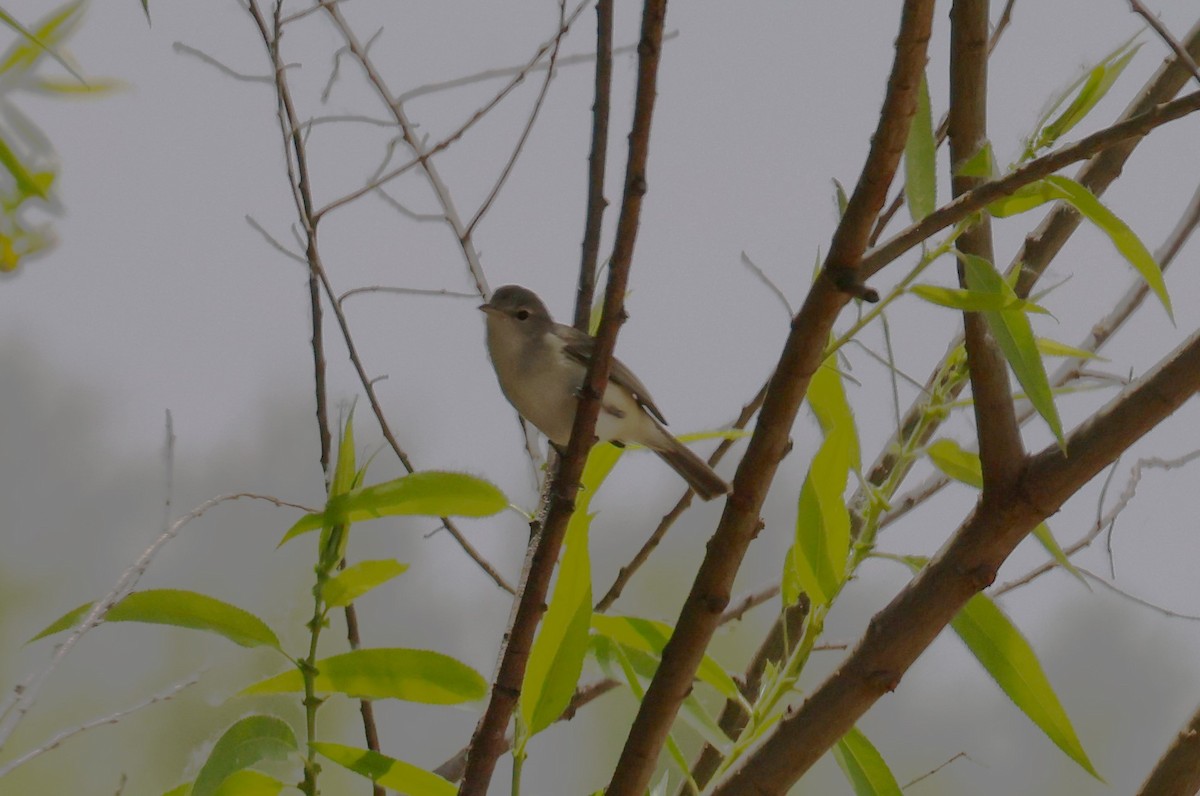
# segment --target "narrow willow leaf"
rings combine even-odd
[[[923,73],[917,96],[917,109],[911,121],[904,154],[905,178],[905,195],[912,220],[918,222],[933,212],[937,205],[936,190],[936,146],[928,86]]]
[[[357,470],[355,443],[353,428],[354,409],[351,407],[343,428],[333,477],[330,484],[329,495],[334,496],[340,496],[350,491],[353,487]]]
[[[1028,317],[1020,311],[983,312],[993,337],[1034,408],[1045,421],[1061,446],[1065,445],[1061,422],[1041,357],[1038,352]],[[971,290],[1013,296],[1012,290],[990,262],[978,256],[956,252],[963,264],[967,287]]]
[[[532,737],[556,721],[569,704],[579,679],[588,648],[592,611],[591,569],[588,548],[588,534],[592,516],[587,511],[591,499],[586,490],[580,493],[580,502],[570,520],[565,538],[565,547],[552,597],[531,651],[520,696],[519,708],[527,737]],[[584,477],[585,485],[590,474],[594,480],[593,490],[615,462],[620,450],[610,445],[596,445],[591,452],[601,451],[599,458],[589,454]],[[607,453],[603,448],[613,448],[618,454]]]
[[[832,180],[835,192],[835,204],[839,219],[844,215],[848,205],[848,197],[844,187],[836,178]]]
[[[862,732],[853,728],[837,742],[832,751],[835,759],[853,788],[856,796],[900,796],[902,792],[893,774],[880,754]]]
[[[501,491],[488,481],[461,473],[428,471],[415,473],[390,481],[356,489],[331,499],[324,512],[305,515],[283,536],[280,545],[297,536],[319,528],[388,516],[411,515],[480,517],[495,514],[509,505],[507,499]]]
[[[337,607],[348,605],[371,590],[406,571],[410,565],[391,559],[363,561],[348,567],[322,585],[322,596],[328,606]]]
[[[15,181],[19,192],[25,196],[36,196],[45,200],[48,196],[40,183],[3,138],[0,136],[0,164],[8,171]]]
[[[1048,148],[1086,117],[1100,100],[1104,97],[1141,46],[1140,44],[1130,47],[1132,40],[1125,43],[1089,71],[1081,80],[1076,82],[1058,102],[1058,106],[1076,86],[1080,86],[1072,101],[1055,119],[1044,126],[1036,136],[1035,152]]]
[[[1031,302],[1021,299],[1015,295],[1009,295],[954,288],[949,288],[927,284],[917,284],[909,288],[909,292],[932,304],[966,312],[992,312],[1005,311],[1032,312],[1040,314],[1049,314],[1047,310]]]
[[[65,27],[67,34],[75,25],[65,25],[78,13],[82,13],[84,0],[76,0],[60,7],[38,23],[33,30],[27,29],[8,12],[0,7],[0,22],[17,32],[23,37],[8,48],[4,55],[0,57],[0,74],[5,74],[18,64],[27,69],[36,62],[41,53],[48,54],[52,58],[80,83],[86,83],[85,79],[56,51],[56,43],[66,36],[60,33],[51,40],[46,37]]]
[[[853,429],[836,425],[828,434],[814,457],[799,496],[794,543],[789,552],[794,564],[796,576],[814,604],[828,605],[839,591],[844,580],[850,540],[849,515],[845,505],[844,495],[850,469]]]
[[[1057,541],[1046,523],[1042,522],[1037,525],[1031,533],[1051,556],[1053,560],[1061,566],[1078,580],[1091,592],[1091,586],[1083,575],[1070,560]]]
[[[276,796],[289,786],[271,776],[252,769],[243,769],[228,776],[215,792],[214,796]]]
[[[986,209],[989,214],[998,218],[1007,218],[1029,211],[1057,198],[1056,192],[1043,180],[1037,180],[1018,189],[1011,194],[989,204]]]
[[[1107,235],[1116,249],[1134,269],[1161,302],[1169,317],[1173,320],[1173,311],[1160,267],[1144,244],[1131,228],[1108,208],[1086,187],[1074,180],[1060,176],[1049,176],[1044,181],[1059,191],[1060,197],[1068,202],[1086,218]]]
[[[932,463],[944,474],[950,478],[969,485],[980,490],[983,484],[981,463],[977,454],[964,449],[954,440],[942,438],[928,445],[925,450]]]
[[[861,469],[861,456],[855,421],[846,393],[842,376],[836,366],[836,355],[831,355],[812,376],[806,398],[814,414],[823,433],[827,435],[835,428],[844,428],[848,430],[847,437],[850,468],[856,470]]]
[[[257,715],[242,719],[230,726],[214,746],[193,784],[191,792],[192,796],[215,796],[222,784],[235,772],[248,768],[265,759],[284,760],[298,748],[292,728],[285,722],[273,716]]]
[[[456,704],[480,699],[487,694],[487,683],[476,671],[453,658],[433,651],[396,648],[354,650],[317,661],[316,690],[323,693],[335,692],[362,699],[389,698],[432,704]],[[300,670],[292,669],[243,689],[242,694],[256,694],[298,692],[305,690]]]
[[[952,622],[952,627],[984,668],[1011,700],[1069,757],[1094,777],[1103,781],[1091,763],[1029,643],[996,604],[983,594],[975,594]]]
[[[453,796],[459,791],[456,785],[435,774],[410,764],[373,751],[325,742],[312,742],[311,747],[326,758],[380,785],[410,796]]]
[[[629,649],[650,653],[656,658],[660,658],[664,647],[672,632],[671,627],[665,623],[641,618],[594,614],[592,618],[592,630]],[[696,678],[715,688],[720,694],[728,699],[745,702],[736,684],[726,671],[709,656],[705,655],[697,671]]]
[[[1052,339],[1041,337],[1036,337],[1035,342],[1040,353],[1045,356],[1053,356],[1075,358],[1086,360],[1108,361],[1107,359],[1094,352],[1074,347]]]
[[[266,646],[281,650],[277,636],[261,619],[238,607],[206,595],[186,590],[159,589],[133,592],[112,607],[104,618],[104,622],[136,622],[168,625],[216,633],[243,647]],[[89,613],[93,605],[89,603],[69,612],[33,637],[32,641],[72,628]]]

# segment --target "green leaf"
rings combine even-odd
[[[1022,312],[1013,310],[983,313],[993,337],[1034,408],[1045,421],[1061,446],[1065,445],[1062,427],[1042,359],[1038,352],[1028,317]],[[966,284],[970,290],[1015,298],[1012,289],[987,259],[961,252],[956,252],[963,265]]]
[[[994,602],[984,595],[976,593],[952,622],[953,629],[1004,692],[1058,747],[1087,772],[1102,781],[1083,748],[1065,711],[1058,700],[1035,654],[1027,641]]]
[[[642,618],[592,614],[592,630],[620,645],[633,650],[650,653],[657,658],[661,658],[662,651],[671,635],[673,629],[665,623]],[[697,671],[696,678],[716,689],[722,696],[744,704],[744,698],[733,679],[711,656],[705,655]]]
[[[406,571],[410,565],[391,559],[363,561],[348,567],[329,580],[325,581],[322,587],[322,595],[328,607],[339,607],[348,605],[371,590]]]
[[[353,488],[357,471],[355,443],[353,428],[354,409],[351,408],[343,428],[333,477],[330,484],[329,494],[334,497],[346,494]]]
[[[1064,343],[1043,337],[1036,337],[1035,342],[1039,352],[1045,356],[1054,356],[1103,361],[1108,361],[1096,353],[1068,345]]]
[[[955,440],[940,438],[926,447],[926,453],[935,467],[948,477],[981,490],[983,484],[981,463],[977,454],[963,449]]]
[[[932,304],[966,312],[1006,311],[1033,312],[1040,314],[1049,314],[1047,310],[1031,302],[1023,300],[1016,296],[937,286],[928,284],[918,284],[909,288],[909,292]]]
[[[271,716],[257,715],[241,719],[228,728],[214,746],[193,785],[191,792],[192,796],[215,796],[224,782],[235,772],[248,768],[265,759],[284,760],[297,749],[296,739],[290,726],[282,720]]]
[[[848,198],[847,193],[843,185],[836,179],[832,180],[835,192],[835,205],[837,209],[839,219],[845,214],[848,204]]]
[[[169,625],[216,633],[243,647],[266,646],[281,650],[277,636],[261,619],[238,607],[206,595],[186,590],[159,589],[131,593],[112,607],[104,618],[104,622],[137,622]],[[31,639],[33,641],[73,627],[88,614],[94,604],[88,603],[67,613]]]
[[[12,150],[4,139],[0,136],[0,164],[8,171],[15,181],[19,192],[24,196],[36,196],[45,200],[48,196],[43,187],[43,183],[36,178],[21,161],[17,154]]]
[[[317,661],[316,690],[323,693],[340,693],[359,699],[391,698],[430,704],[456,704],[480,699],[487,694],[487,683],[476,671],[453,658],[433,651],[397,648],[359,649]],[[305,689],[300,670],[292,669],[243,689],[242,695],[275,693],[300,692]]]
[[[995,178],[997,173],[991,142],[987,142],[965,161],[957,165],[955,172],[957,176],[985,178],[989,180]]]
[[[587,511],[592,491],[585,489],[580,492],[579,503],[569,522],[565,538],[565,547],[552,597],[530,653],[520,696],[519,708],[525,735],[517,743],[522,747],[524,740],[540,732],[558,719],[569,704],[579,679],[588,647],[592,610],[591,568],[588,547],[588,535],[592,516]],[[586,485],[590,477],[597,486],[611,468],[620,451],[609,444],[593,446],[586,465],[583,480]],[[604,448],[612,448],[619,452],[615,455]]]
[[[1107,235],[1116,249],[1135,270],[1160,301],[1173,322],[1173,311],[1160,267],[1142,241],[1127,225],[1110,210],[1086,187],[1074,180],[1060,176],[1049,176],[1044,181],[1059,191],[1059,197],[1068,202],[1086,218]]]
[[[927,80],[923,72],[917,97],[917,109],[911,121],[904,154],[905,178],[905,195],[912,220],[918,222],[933,212],[937,205],[936,188],[936,145]]]
[[[796,521],[795,540],[789,552],[799,581],[814,604],[829,605],[838,592],[845,578],[850,541],[850,521],[844,498],[850,467],[850,454],[854,447],[853,429],[840,424],[831,429],[814,457],[799,496]]]
[[[326,742],[312,742],[311,747],[319,753],[334,762],[378,784],[409,796],[453,796],[459,791],[456,785],[435,774],[405,762],[368,750]]]
[[[6,74],[17,65],[26,70],[35,64],[42,54],[47,54],[82,84],[87,82],[56,50],[57,44],[69,36],[81,17],[85,0],[75,0],[56,9],[37,23],[33,30],[27,29],[4,9],[0,9],[0,22],[19,33],[22,38],[12,44],[0,59],[0,75]]]
[[[1042,522],[1033,529],[1032,534],[1057,563],[1077,579],[1091,592],[1091,587],[1083,574],[1072,563],[1057,541],[1046,523]]]
[[[572,523],[576,517],[588,515],[592,499],[624,453],[625,449],[608,443],[598,443],[590,450],[580,482],[581,488],[577,495],[575,513],[572,517]]]
[[[324,512],[305,515],[282,537],[281,545],[294,537],[319,528],[389,516],[410,515],[481,517],[497,513],[508,505],[508,500],[501,491],[488,481],[461,473],[429,471],[415,473],[382,483],[354,489],[345,494],[331,498]]]
[[[1132,38],[1108,56],[1079,80],[1072,84],[1056,101],[1046,117],[1060,106],[1076,87],[1080,88],[1070,103],[1054,120],[1042,126],[1036,135],[1034,145],[1028,156],[1032,157],[1036,152],[1049,147],[1082,120],[1108,92],[1141,45],[1131,46]]]
[[[847,398],[841,373],[837,369],[836,354],[828,357],[812,376],[806,398],[818,422],[823,434],[828,435],[835,428],[847,429],[849,462],[851,469],[857,470],[861,468],[861,455],[854,416]]]
[[[832,751],[835,759],[853,788],[856,796],[900,796],[902,792],[890,769],[880,754],[863,733],[856,728],[852,728],[837,742]]]

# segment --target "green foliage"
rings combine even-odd
[[[326,758],[378,784],[410,796],[452,796],[457,793],[457,786],[443,778],[418,767],[373,751],[327,742],[313,742],[311,747]]]
[[[902,792],[887,764],[874,746],[860,730],[853,728],[833,747],[832,753],[839,766],[854,789],[856,796],[899,796]]]
[[[338,693],[357,698],[372,699],[389,698],[431,704],[456,704],[480,699],[487,694],[487,683],[475,670],[449,656],[428,650],[396,648],[376,648],[355,650],[316,661],[315,690],[324,693]],[[246,695],[297,692],[305,689],[304,674],[300,669],[292,669],[244,688],[241,693]]]
[[[43,131],[17,106],[17,95],[21,93],[57,98],[104,95],[120,87],[115,81],[84,79],[62,47],[79,28],[87,3],[83,0],[74,0],[52,10],[33,25],[26,27],[8,12],[0,10],[0,22],[15,32],[17,37],[0,56],[0,272],[14,271],[28,258],[46,252],[55,240],[49,224],[30,221],[27,216],[33,207],[45,214],[56,212],[57,206],[51,192],[60,172],[53,146]],[[60,79],[43,73],[48,58],[68,73],[70,79]]]
[[[348,605],[376,587],[405,572],[409,565],[390,559],[360,562],[347,568],[325,582],[321,586],[323,600],[330,607],[342,607]]]
[[[244,718],[230,726],[214,746],[191,788],[191,796],[216,796],[232,774],[247,769],[263,760],[285,760],[298,749],[294,733],[287,723],[275,717],[262,715],[257,715]]]
[[[937,205],[936,142],[927,80],[923,74],[917,98],[917,108],[910,124],[909,134],[906,140],[904,161],[905,179],[905,196],[912,221],[918,222],[933,212]]]
[[[104,617],[104,622],[137,622],[170,625],[216,633],[243,647],[265,646],[280,650],[280,643],[275,633],[260,619],[247,611],[215,598],[195,592],[175,589],[159,589],[134,592],[112,606]],[[88,603],[65,614],[31,639],[33,641],[72,628],[90,612],[95,603]]]

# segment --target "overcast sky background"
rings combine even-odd
[[[271,87],[233,79],[172,47],[181,41],[248,75],[269,73],[253,24],[236,2],[153,3],[150,29],[136,0],[96,4],[69,47],[86,74],[123,80],[126,91],[80,102],[19,101],[54,141],[62,160],[57,249],[0,282],[0,618],[0,682],[11,684],[48,656],[48,645],[19,646],[55,616],[105,592],[162,527],[164,410],[172,411],[177,440],[173,509],[182,513],[214,494],[247,490],[318,505],[323,493],[315,428],[306,274],[246,224],[248,214],[289,245],[293,220]],[[677,433],[727,424],[773,368],[789,319],[780,302],[739,261],[745,251],[797,306],[836,221],[831,179],[853,185],[875,124],[896,32],[897,4],[846,0],[835,3],[678,3],[671,5],[652,142],[649,184],[618,352],[649,386]],[[861,723],[904,783],[963,751],[969,756],[911,789],[910,794],[1123,793],[1135,788],[1200,699],[1196,623],[1162,616],[1056,572],[1002,601],[1037,650],[1106,786],[1068,762],[993,686],[955,637],[944,637]],[[60,671],[0,763],[55,731],[127,706],[204,668],[205,678],[188,696],[89,734],[13,775],[14,792],[112,793],[126,771],[131,794],[158,793],[196,771],[189,751],[256,704],[227,697],[280,662],[198,634],[147,627],[103,627],[89,636]],[[492,479],[526,508],[536,500],[529,461],[485,356],[478,300],[367,294],[344,305],[392,426],[419,468],[461,469]],[[520,162],[474,237],[492,288],[512,281],[537,289],[560,320],[570,319],[584,210],[592,73],[588,64],[560,69]],[[369,645],[430,647],[465,660],[489,678],[510,602],[427,520],[363,526],[350,553],[357,559],[395,555],[414,568],[361,605]],[[343,3],[362,40],[384,28],[371,53],[395,91],[525,62],[556,26],[555,2]],[[199,589],[257,611],[293,645],[302,644],[312,552],[302,543],[273,549],[296,512],[236,503],[191,524],[152,567],[143,585]],[[991,136],[1000,163],[1012,161],[1048,97],[1143,26],[1124,0],[1022,2],[992,63]],[[460,248],[443,224],[413,222],[370,198],[323,221],[321,249],[336,290],[376,285],[471,291]],[[1195,578],[1199,502],[1195,469],[1147,475],[1113,537],[1118,585],[1180,613],[1200,614]],[[1154,249],[1200,181],[1200,121],[1192,117],[1148,138],[1104,200]],[[680,493],[675,476],[652,456],[627,456],[600,497],[592,549],[599,592]],[[623,739],[634,701],[617,694],[534,746],[525,779],[533,795],[600,788]],[[1038,332],[1074,344],[1133,279],[1102,235],[1084,228],[1051,267],[1048,284],[1068,281],[1044,301],[1057,318],[1038,319]],[[463,215],[469,217],[492,186],[541,86],[538,72],[437,161]],[[289,30],[284,45],[302,114],[384,114],[348,60],[325,108],[318,103],[341,39],[319,14]],[[1194,241],[1167,275],[1177,323],[1150,303],[1106,353],[1108,372],[1138,375],[1198,326],[1200,290]],[[680,522],[616,609],[671,622],[721,509],[704,505]],[[744,592],[770,583],[791,535],[796,494],[818,436],[805,410],[737,588]],[[381,709],[385,752],[433,766],[468,740],[479,706],[460,711],[404,706]],[[311,137],[317,199],[324,202],[358,186],[377,166],[390,132],[370,126],[325,127]],[[898,367],[922,382],[959,324],[955,314],[907,300],[890,313]],[[899,566],[869,562],[827,624],[833,640],[852,641],[908,577]],[[966,491],[947,493],[882,536],[887,551],[932,554],[972,504]],[[853,402],[868,459],[893,428],[887,371],[852,348]],[[434,141],[453,130],[499,88],[495,81],[415,98],[407,109]],[[515,513],[462,526],[510,581],[518,576],[526,527]],[[1200,412],[1189,404],[1118,468],[1117,491],[1137,454],[1176,457],[1200,447]],[[1142,50],[1079,136],[1113,119],[1164,57],[1162,42],[1144,32]],[[381,440],[327,313],[331,397],[345,406],[357,398],[360,441]],[[636,61],[617,58],[608,197],[617,203]],[[775,606],[722,633],[714,654],[739,671]],[[939,7],[928,75],[936,114],[945,110],[948,2]],[[1096,516],[1097,483],[1050,522],[1063,544],[1080,536]],[[390,190],[416,213],[438,212],[425,183],[413,173]],[[1037,215],[997,223],[997,261],[1006,264]],[[1152,5],[1180,37],[1197,21],[1190,0],[1161,0]],[[851,792],[827,759],[797,789],[815,793]],[[595,14],[587,9],[562,44],[565,55],[591,48]],[[1060,405],[1069,427],[1108,398],[1109,393],[1065,397]],[[999,576],[1004,581],[1043,561],[1045,553],[1028,541]],[[636,41],[637,4],[619,1],[616,43]],[[46,11],[46,0],[11,0],[4,8],[26,22]],[[812,688],[837,662],[828,652],[801,684]],[[400,471],[386,449],[371,471],[380,480]],[[357,743],[352,710],[330,710],[348,727],[338,741]],[[1093,572],[1109,571],[1102,549],[1080,558]],[[948,259],[928,273],[933,282],[953,279]],[[1050,439],[1035,421],[1027,430],[1031,448]],[[884,289],[901,275],[898,263],[877,278]],[[946,431],[971,439],[965,414]],[[862,340],[882,352],[878,326]],[[300,716],[282,699],[271,709]]]

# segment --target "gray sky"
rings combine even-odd
[[[303,269],[271,248],[244,220],[248,214],[289,245],[292,219],[271,87],[233,79],[172,48],[181,41],[246,74],[267,74],[266,54],[237,3],[153,3],[149,30],[136,1],[98,3],[69,47],[87,74],[121,79],[129,88],[108,98],[77,102],[21,101],[58,147],[63,166],[57,250],[0,282],[0,345],[48,395],[5,423],[41,417],[58,448],[31,434],[3,453],[37,464],[28,488],[5,498],[18,521],[0,527],[0,539],[27,552],[26,576],[58,584],[18,614],[4,640],[12,647],[58,613],[100,593],[154,536],[161,512],[163,412],[172,410],[177,438],[176,510],[182,511],[214,493],[252,488],[315,504],[321,492],[314,431],[306,279]],[[837,3],[673,4],[650,161],[650,182],[618,351],[648,385],[677,433],[726,424],[770,372],[786,332],[787,317],[776,298],[739,263],[745,251],[797,305],[836,220],[831,179],[852,185],[877,116],[895,32],[894,4],[851,0]],[[965,750],[979,765],[957,763],[922,794],[971,781],[974,793],[1050,792],[1055,784],[1080,793],[1114,793],[1137,783],[1198,698],[1200,676],[1170,662],[1198,651],[1195,625],[1167,620],[1056,575],[1004,602],[1033,642],[1111,791],[1078,774],[978,672],[955,639],[944,639],[864,725],[908,779]],[[358,345],[392,424],[419,467],[465,469],[495,480],[521,506],[534,502],[529,463],[485,357],[478,301],[369,294],[345,303]],[[570,316],[583,215],[592,73],[587,65],[560,69],[521,161],[474,236],[491,286],[519,282],[537,290],[561,320]],[[363,39],[384,28],[371,52],[396,91],[522,62],[555,30],[553,2],[396,4],[357,0],[345,9]],[[991,134],[1000,163],[1011,161],[1046,99],[1142,26],[1123,0],[1021,3],[992,65]],[[461,251],[444,225],[409,221],[374,198],[327,217],[320,243],[337,291],[371,284],[470,291]],[[423,643],[466,659],[488,676],[509,603],[440,536],[398,541],[382,531],[365,544],[415,562],[408,591],[387,594],[401,603],[432,594],[445,610],[437,620],[405,612],[405,632],[378,632],[393,644]],[[203,535],[165,556],[156,582],[235,596],[279,625],[297,617],[257,575],[263,566],[282,579],[307,571],[303,550],[271,552],[292,516],[236,506],[205,522]],[[1119,585],[1184,613],[1200,613],[1193,572],[1197,548],[1195,469],[1173,479],[1151,474],[1114,536]],[[1193,117],[1147,140],[1105,200],[1154,249],[1200,180],[1199,122]],[[1074,344],[1133,277],[1100,234],[1084,229],[1053,266],[1049,283],[1067,282],[1044,300],[1056,319],[1039,319],[1038,332]],[[595,550],[598,589],[677,496],[673,474],[650,456],[628,456],[601,499]],[[470,216],[490,188],[523,125],[541,81],[539,72],[437,161],[463,215]],[[1193,242],[1167,277],[1177,324],[1150,305],[1107,353],[1111,373],[1139,373],[1197,326],[1200,289]],[[340,40],[316,14],[285,39],[303,114],[383,113],[347,61],[324,111],[317,102]],[[706,506],[682,523],[623,609],[673,621],[679,595],[718,513]],[[353,189],[376,167],[389,133],[364,125],[318,128],[311,141],[319,202]],[[795,452],[786,463],[739,587],[751,590],[775,577],[816,430],[802,413]],[[906,300],[890,314],[899,366],[922,381],[959,322],[953,313]],[[930,554],[958,523],[972,496],[961,493],[940,499],[883,538],[888,550]],[[891,427],[890,389],[883,368],[852,352],[864,453],[872,458]],[[412,100],[408,111],[434,141],[455,128],[497,89],[492,81]],[[851,640],[906,576],[883,563],[868,565],[833,634]],[[916,751],[886,748],[908,719],[947,697],[946,682],[976,713],[955,714]],[[1165,55],[1161,41],[1144,33],[1142,50],[1081,135],[1114,117]],[[520,564],[522,521],[512,514],[467,529],[512,579]],[[631,101],[632,55],[617,59],[609,195],[616,203]],[[1200,447],[1200,419],[1192,405],[1137,450],[1170,458]],[[347,403],[362,393],[327,314],[332,396]],[[405,757],[427,764],[466,736],[475,714],[464,712]],[[1064,542],[1076,539],[1095,515],[1096,484],[1051,523]],[[929,76],[935,114],[945,109],[946,4],[939,12]],[[425,183],[411,174],[390,190],[413,211],[437,212]],[[1194,23],[1194,2],[1163,0],[1153,5],[1177,35]],[[997,259],[1006,264],[1032,219],[997,223]],[[761,622],[723,637],[729,666],[739,668]],[[588,9],[563,44],[564,54],[587,51],[595,25]],[[65,473],[89,496],[86,507],[40,487]],[[635,41],[637,6],[618,2],[618,45]],[[77,650],[81,674],[89,660],[120,668],[122,647]],[[1068,428],[1108,393],[1062,399]],[[1028,542],[999,579],[1018,574],[1045,556]],[[41,648],[0,667],[9,680],[41,658]],[[24,21],[43,12],[45,0],[5,3]],[[139,679],[125,702],[96,704],[74,723],[148,693]],[[1111,727],[1111,715],[1136,707],[1146,724]],[[360,439],[378,441],[379,433],[360,404]],[[970,723],[982,711],[1008,729],[1006,735]],[[1137,634],[1118,642],[1105,627],[1107,619]],[[945,260],[928,277],[947,284],[953,267]],[[267,530],[249,542],[237,530],[243,522]],[[1106,573],[1105,557],[1089,551],[1086,565]],[[883,288],[899,277],[899,263],[878,277]],[[1045,431],[1033,424],[1030,444],[1046,444]],[[378,477],[397,469],[385,450]],[[965,418],[947,427],[969,440]],[[863,341],[882,351],[877,327]],[[1119,767],[1103,755],[1126,751]]]

